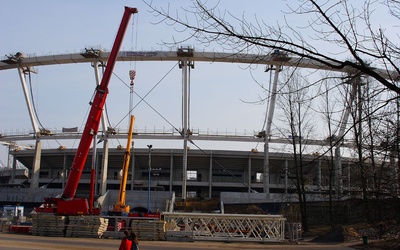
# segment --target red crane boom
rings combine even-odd
[[[97,88],[85,126],[69,175],[65,188],[62,194],[61,198],[46,198],[42,208],[34,208],[38,212],[48,212],[60,214],[88,214],[89,212],[88,203],[86,199],[80,198],[74,198],[83,170],[94,136],[98,131],[100,120],[108,93],[108,87],[110,80],[120,49],[124,37],[131,15],[138,12],[137,8],[126,7],[111,51],[109,56],[104,74],[100,84]]]
[[[130,17],[133,13],[137,13],[137,9],[133,8],[125,7],[125,11],[112,49],[109,57],[103,77],[99,86],[97,87],[95,96],[93,100],[86,124],[75,156],[66,186],[62,195],[62,198],[67,199],[73,198],[77,189],[82,173],[83,168],[85,163],[95,134],[97,134],[101,116],[108,92],[108,86],[122,42]]]

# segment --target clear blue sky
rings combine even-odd
[[[162,42],[183,35],[163,24],[153,25],[157,20],[142,1],[30,1],[26,0],[6,1],[0,0],[0,56],[18,52],[26,54],[46,55],[68,53],[75,53],[88,46],[101,46],[107,50],[111,49],[125,6],[135,7],[139,8],[139,14],[133,17],[134,28],[130,25],[121,50],[136,48],[140,50],[169,50]],[[245,131],[260,130],[263,124],[265,105],[246,104],[242,101],[257,101],[260,90],[252,78],[252,74],[261,81],[268,82],[269,76],[263,72],[263,67],[248,69],[246,65],[197,63],[192,71],[191,127],[206,131]],[[38,74],[33,75],[31,80],[33,99],[41,124],[51,130],[59,130],[63,127],[80,127],[84,124],[95,84],[93,71],[89,64],[78,64],[74,65],[57,65],[38,68]],[[146,99],[152,106],[177,128],[181,128],[181,70],[171,62],[158,63],[117,63],[115,73],[129,83],[128,71],[133,68],[138,70],[134,90],[143,96],[173,68],[173,70]],[[0,102],[1,108],[0,133],[27,132],[32,129],[21,86],[16,70],[0,71]],[[129,89],[114,76],[110,83],[110,93],[108,97],[107,104],[111,124],[125,129],[128,125],[128,119],[122,120],[129,110]],[[165,129],[170,130],[171,126],[142,102],[133,112],[136,117],[135,129]],[[267,6],[260,1],[255,1],[254,7],[249,6],[245,9],[232,9],[239,15],[245,12],[251,15],[260,8],[266,10]],[[0,146],[0,160],[6,165],[6,146]],[[222,1],[221,10],[235,2],[239,6],[242,1]],[[185,44],[193,46],[198,50],[212,51],[212,49],[193,43]],[[56,147],[56,144],[43,141],[43,147]],[[171,1],[171,9],[185,6],[175,6],[179,1]],[[166,1],[153,1],[154,6],[162,3],[166,7]],[[76,146],[79,142],[68,142]],[[153,142],[155,148],[158,142]],[[139,101],[135,95],[135,102]],[[174,147],[181,147],[181,143]]]
[[[111,49],[125,6],[135,7],[139,8],[139,14],[133,18],[135,25],[128,30],[121,50],[171,50],[163,45],[163,41],[171,41],[173,37],[181,37],[187,35],[178,32],[172,27],[162,24],[153,24],[160,20],[152,15],[143,1],[116,1],[94,0],[83,1],[17,0],[12,1],[0,0],[0,56],[18,52],[26,54],[46,55],[79,52],[85,47],[100,46],[108,50]],[[258,131],[262,129],[266,106],[247,103],[256,101],[265,96],[254,81],[269,85],[269,74],[264,73],[264,67],[229,64],[196,63],[191,80],[191,127],[205,131]],[[93,71],[89,64],[75,64],[38,67],[39,74],[32,75],[31,83],[33,99],[41,124],[52,131],[64,127],[80,127],[84,124],[95,84]],[[145,100],[177,128],[181,128],[181,70],[171,62],[147,63],[120,63],[116,65],[115,74],[129,83],[128,70],[137,69],[135,91],[143,96],[161,80],[171,68],[175,68]],[[0,104],[1,110],[0,133],[23,131],[28,132],[32,129],[21,86],[16,70],[0,71]],[[228,10],[238,16],[244,14],[250,18],[256,17],[272,24],[283,20],[283,11],[288,3],[298,5],[297,1],[258,1],[221,0],[219,9]],[[111,125],[126,129],[129,121],[125,118],[129,105],[129,89],[114,76],[110,83],[110,93],[107,100],[107,106]],[[170,129],[171,126],[142,102],[133,112],[136,117],[135,129]],[[174,1],[154,0],[153,5],[167,7],[169,3],[172,12],[180,8],[187,8],[191,1]],[[184,44],[194,46],[196,50],[211,51],[215,49],[192,41]],[[0,161],[6,165],[6,147],[0,145]],[[221,147],[229,149],[238,146],[224,143]],[[247,145],[243,147],[247,150],[257,145]],[[48,145],[46,141],[43,146],[55,147],[54,143]],[[76,147],[79,142],[68,142]],[[135,146],[145,146],[147,142]],[[155,148],[159,145],[153,142]],[[139,101],[135,95],[135,102]]]

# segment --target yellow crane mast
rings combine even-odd
[[[130,158],[131,154],[130,154],[132,142],[133,129],[134,125],[135,117],[132,115],[130,118],[130,123],[128,135],[127,145],[126,150],[124,154],[124,160],[122,168],[122,174],[120,184],[119,195],[117,204],[113,206],[113,210],[109,213],[116,214],[129,213],[130,211],[130,206],[125,204],[126,200],[126,186],[128,174]]]

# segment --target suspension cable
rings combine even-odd
[[[140,102],[144,102],[145,103],[164,120],[176,131],[182,135],[182,131],[181,131],[177,128],[159,112],[144,99],[159,85],[172,70],[176,67],[178,63],[177,63],[161,78],[159,82],[158,82],[147,92],[145,96],[142,97],[134,91],[133,92],[134,94],[140,98],[140,100],[133,108],[133,109],[137,107],[140,103]],[[250,188],[249,185],[239,178],[231,171],[222,165],[220,162],[213,158],[212,160],[223,170],[229,174],[246,188]],[[198,149],[205,155],[209,157],[212,157],[208,154],[190,139],[188,141]],[[122,78],[115,74],[116,77],[123,83],[127,86],[128,86],[128,84],[124,82]],[[129,114],[126,114],[117,125],[121,123]]]
[[[36,107],[36,104],[34,100],[33,91],[32,80],[31,76],[31,72],[32,71],[28,70],[28,77],[30,92],[31,100],[34,112],[35,117],[38,123],[43,130],[44,128],[44,127],[41,122],[38,115]],[[36,130],[35,133],[37,132]]]
[[[130,112],[134,109],[142,102],[146,103],[150,108],[154,111],[169,124],[173,127],[174,127],[171,122],[170,122],[163,116],[153,107],[144,99],[168,76],[177,65],[179,63],[175,63],[172,68],[157,82],[143,97],[133,90],[132,90],[134,94],[138,97],[139,97],[140,101],[129,110],[128,114],[127,114],[118,122],[116,126],[118,126],[125,118],[129,116]],[[120,77],[114,73],[113,73],[125,86],[129,87],[129,85]]]
[[[216,163],[220,168],[229,174],[240,183],[245,187],[251,189],[251,191],[254,191],[248,184],[239,178],[231,171],[225,167],[218,161],[216,159],[212,158],[212,161]],[[188,141],[193,145],[205,155],[209,157],[211,157],[211,155],[206,152],[196,144],[190,139]]]

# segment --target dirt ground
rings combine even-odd
[[[317,232],[312,233],[320,235],[311,240],[311,242],[322,243],[337,243],[341,242],[348,243],[354,242],[354,245],[351,245],[352,248],[357,249],[366,249],[370,250],[379,249],[400,249],[400,234],[399,225],[396,223],[392,223],[384,226],[385,230],[380,230],[379,225],[375,225],[360,224],[352,226],[339,226],[332,230],[326,229],[318,229],[321,230],[325,230],[325,233]]]

